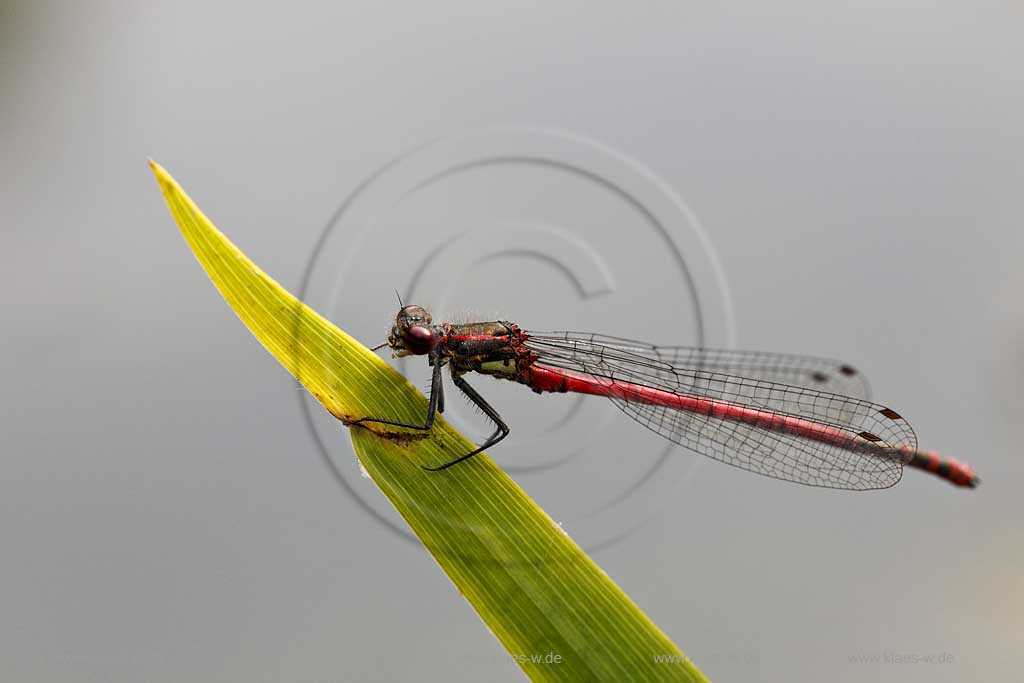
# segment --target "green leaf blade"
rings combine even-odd
[[[350,430],[355,451],[367,473],[388,498],[466,599],[527,675],[537,681],[705,681],[703,675],[590,558],[484,453],[444,472],[428,472],[421,466],[441,464],[475,447],[440,417],[430,433],[419,439],[400,429],[356,426]],[[373,415],[418,423],[426,413],[426,400],[409,382],[380,358],[297,299],[256,266],[211,223],[164,169],[150,162],[166,201],[188,244],[218,290],[259,342],[335,416],[345,421]],[[656,661],[656,657],[675,658],[671,663]],[[559,662],[543,660],[557,655]]]

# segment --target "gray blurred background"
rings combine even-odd
[[[0,679],[14,681],[517,681],[523,675],[425,551],[408,537],[370,481],[360,478],[344,429],[304,403],[295,383],[237,321],[190,255],[144,162],[149,155],[167,167],[217,225],[269,273],[308,300],[360,340],[379,343],[396,309],[395,287],[441,313],[501,316],[534,328],[581,328],[672,343],[705,343],[840,357],[868,373],[875,397],[911,419],[922,445],[971,461],[985,482],[971,493],[911,471],[895,489],[868,493],[825,492],[759,477],[676,450],[644,488],[622,488],[665,456],[663,443],[602,403],[570,404],[481,378],[476,385],[512,421],[513,435],[493,454],[713,681],[1010,681],[1018,670],[1024,608],[1019,386],[1024,376],[1022,292],[1022,11],[1015,3],[891,3],[825,11],[814,2],[729,8],[670,2],[623,7],[558,3],[488,9],[472,4],[284,5],[3,2],[0,6],[3,442],[0,482]],[[510,160],[434,182],[447,163],[479,156]],[[663,216],[682,256],[670,260],[646,210]],[[451,419],[474,435],[483,427],[459,404]],[[519,235],[490,253],[491,237],[513,223]],[[403,196],[391,185],[430,180],[428,191]],[[445,278],[430,250],[451,244]],[[610,189],[617,183],[647,198],[636,205]],[[547,261],[529,249],[530,233],[540,237]]]

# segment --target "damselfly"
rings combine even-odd
[[[856,490],[887,488],[900,481],[904,465],[928,471],[958,486],[975,487],[980,481],[970,465],[918,448],[915,434],[908,422],[893,409],[869,401],[867,382],[853,366],[825,359],[783,354],[655,345],[605,335],[571,332],[536,333],[505,321],[433,324],[430,314],[418,305],[403,305],[385,345],[397,356],[425,355],[433,369],[427,415],[422,425],[366,416],[349,424],[372,422],[415,430],[431,430],[437,412],[444,412],[442,369],[448,366],[453,383],[495,424],[496,430],[477,448],[429,470],[439,471],[462,462],[503,440],[511,431],[496,410],[466,382],[464,375],[471,371],[524,384],[537,392],[573,392],[607,397],[634,420],[672,442],[725,463],[763,475],[807,485]]]

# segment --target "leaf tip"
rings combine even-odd
[[[147,158],[147,161],[156,178],[158,183],[162,189],[166,192],[174,188],[174,182],[169,173],[161,166],[151,158]]]

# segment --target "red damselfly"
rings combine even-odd
[[[421,306],[403,305],[385,345],[397,356],[425,355],[433,369],[427,416],[421,425],[367,416],[349,424],[372,422],[417,430],[431,430],[436,413],[444,411],[442,369],[448,365],[453,383],[495,424],[496,430],[479,447],[430,470],[443,470],[466,460],[504,439],[510,430],[498,413],[467,382],[463,376],[471,371],[524,384],[537,392],[573,392],[607,397],[634,420],[672,442],[725,463],[763,475],[807,485],[854,490],[884,489],[900,481],[904,465],[931,472],[956,485],[974,488],[980,481],[970,465],[918,448],[915,434],[908,422],[893,409],[868,401],[868,384],[854,367],[828,359],[782,354],[654,345],[600,334],[569,332],[536,333],[504,321],[436,325]]]

